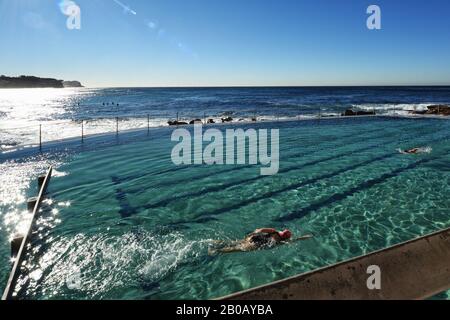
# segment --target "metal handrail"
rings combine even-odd
[[[26,249],[26,246],[31,237],[32,229],[43,199],[50,181],[53,168],[51,166],[48,171],[44,179],[42,184],[33,210],[32,217],[31,221],[26,234],[24,236],[19,249],[13,265],[6,287],[2,296],[2,300],[9,300],[12,298],[16,282],[20,274],[20,268],[23,261]]]

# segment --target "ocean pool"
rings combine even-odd
[[[246,124],[241,127],[280,128],[280,170],[276,176],[260,176],[259,166],[233,165],[204,166],[200,165],[178,167],[172,164],[170,157],[172,146],[169,129],[157,130],[122,144],[120,135],[112,145],[96,145],[87,140],[85,150],[62,151],[51,161],[45,161],[38,157],[19,163],[8,161],[3,165],[34,166],[24,179],[26,187],[15,192],[16,200],[1,204],[4,219],[1,231],[2,279],[6,279],[8,271],[9,240],[19,223],[14,217],[24,210],[24,199],[33,193],[28,179],[51,163],[55,164],[57,172],[49,185],[49,196],[35,230],[32,247],[26,258],[27,275],[20,278],[19,299],[199,299],[214,298],[335,263],[450,226],[448,191],[450,187],[450,122],[446,120],[378,118],[334,119]],[[267,250],[208,257],[207,250],[212,240],[237,239],[259,227],[290,228],[297,235],[314,233],[313,239]],[[402,155],[396,149],[427,145],[433,149],[432,154]],[[444,292],[439,298],[448,298]]]

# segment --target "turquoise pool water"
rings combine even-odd
[[[130,143],[105,146],[65,155],[57,163],[57,175],[50,182],[49,197],[35,232],[33,249],[27,256],[28,277],[21,277],[19,298],[58,299],[193,299],[214,298],[328,265],[450,226],[448,191],[450,187],[450,122],[445,120],[364,118],[358,119],[286,122],[258,124],[254,128],[280,128],[280,173],[274,176],[260,176],[258,166],[174,166],[169,158],[173,145],[168,130],[154,131],[151,135]],[[313,233],[314,239],[263,251],[214,256],[207,256],[207,249],[212,240],[237,239],[259,227],[289,228],[299,235]],[[430,154],[406,156],[396,150],[415,146],[430,146],[434,151]],[[446,293],[438,298],[448,298]]]

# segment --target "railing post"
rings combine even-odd
[[[206,124],[207,123],[206,118],[206,112],[204,112],[204,124]]]
[[[147,118],[147,125],[148,133],[149,135],[150,125],[150,117],[148,113]]]
[[[119,133],[119,117],[116,117],[116,135],[120,134]]]
[[[39,128],[39,147],[41,151],[42,148],[42,126],[40,123]]]
[[[84,142],[84,120],[82,120],[81,123],[81,141]]]

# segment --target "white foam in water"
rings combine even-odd
[[[141,274],[147,279],[153,281],[157,281],[176,268],[180,263],[196,256],[200,253],[195,248],[199,243],[192,241],[187,241],[179,234],[174,234],[169,237],[165,237],[167,241],[160,241],[162,242],[154,241],[155,245],[154,250],[146,263],[140,271]]]
[[[411,115],[411,111],[424,111],[428,109],[426,108],[434,103],[422,103],[420,104],[358,104],[352,105],[352,108],[358,109],[366,111],[371,111],[375,110],[378,114],[397,115]]]
[[[424,153],[428,153],[429,155],[432,151],[432,148],[428,146],[429,147],[419,148],[419,152]]]
[[[80,233],[73,236],[65,237],[48,241],[48,250],[35,261],[29,264],[30,272],[34,272],[36,268],[43,269],[49,268],[50,272],[39,286],[46,288],[52,292],[48,296],[60,297],[67,292],[66,281],[72,277],[74,273],[78,273],[83,280],[78,287],[72,290],[72,294],[81,292],[95,298],[106,297],[115,290],[123,287],[127,288],[131,286],[139,287],[148,283],[156,283],[161,280],[169,273],[175,270],[180,264],[189,262],[206,253],[208,240],[191,240],[184,237],[182,233],[174,232],[166,235],[156,234],[143,230],[138,232],[130,232],[120,235],[103,234],[87,235]],[[35,289],[31,287],[30,292]]]
[[[68,175],[68,173],[66,172],[59,171],[55,169],[53,169],[52,172],[52,177],[63,177]]]

